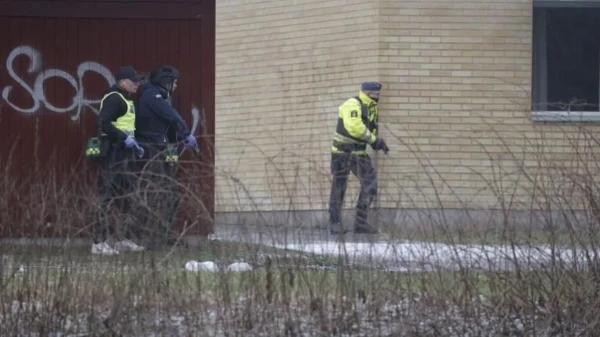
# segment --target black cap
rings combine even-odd
[[[137,73],[137,71],[131,66],[124,66],[120,68],[119,68],[115,74],[115,80],[118,81],[125,79],[128,79],[134,82],[138,82],[142,80],[144,77],[143,75]]]
[[[365,82],[361,84],[361,90],[366,91],[380,91],[382,88],[382,84],[378,82]]]

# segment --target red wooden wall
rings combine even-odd
[[[0,1],[0,163],[5,167],[10,160],[10,169],[0,169],[4,184],[0,184],[0,195],[11,194],[9,179],[14,182],[30,179],[35,167],[43,166],[51,162],[64,173],[56,180],[60,182],[81,178],[86,188],[95,189],[94,166],[83,159],[85,141],[94,131],[94,122],[102,92],[109,84],[115,70],[121,65],[133,65],[139,72],[149,72],[157,63],[172,64],[183,73],[172,101],[191,128],[193,121],[192,108],[202,112],[202,118],[196,132],[201,144],[201,155],[195,156],[188,152],[184,159],[200,160],[205,171],[197,181],[206,192],[203,201],[212,219],[214,212],[214,150],[214,50],[215,0],[182,1],[174,0],[119,1],[115,0],[91,1],[39,1]],[[25,219],[1,215],[0,231],[2,235],[48,235],[42,230],[25,228],[36,228],[32,223],[42,224],[52,218],[51,211],[42,219]],[[212,232],[212,222],[207,219],[192,234],[207,234]],[[20,196],[14,207],[24,206],[27,196]],[[13,208],[5,202],[5,214]],[[185,219],[185,215],[179,218],[182,223]]]

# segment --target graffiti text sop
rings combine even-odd
[[[13,88],[12,84],[2,89],[2,99],[15,110],[24,113],[34,113],[40,110],[43,105],[47,110],[59,113],[64,113],[75,110],[76,111],[71,118],[73,120],[78,120],[83,107],[88,107],[97,114],[99,110],[92,105],[100,104],[100,99],[89,99],[85,97],[85,92],[83,84],[83,78],[86,72],[94,72],[100,74],[106,81],[108,85],[113,85],[115,81],[113,76],[110,70],[101,64],[91,61],[87,61],[80,64],[77,69],[77,78],[63,70],[57,69],[48,69],[41,72],[42,64],[42,57],[39,51],[32,47],[28,46],[19,46],[10,53],[6,62],[6,68],[11,78],[16,82],[31,96],[34,104],[30,107],[23,107],[15,105],[10,99],[10,94]],[[44,82],[49,79],[54,77],[63,79],[69,83],[75,90],[75,95],[70,105],[66,107],[58,107],[51,104],[47,99],[44,89]],[[29,66],[27,70],[29,74],[37,74],[32,87],[21,77],[16,72],[14,68],[14,60],[20,56],[26,56],[29,60]]]
[[[6,64],[6,68],[11,78],[17,83],[29,94],[34,104],[30,107],[24,107],[18,106],[10,100],[10,95],[13,88],[12,85],[5,86],[1,91],[1,96],[4,101],[16,111],[30,114],[38,112],[42,108],[42,104],[47,110],[58,113],[64,113],[77,110],[70,118],[75,121],[79,119],[83,107],[87,107],[92,110],[95,114],[99,113],[99,105],[102,98],[94,99],[86,98],[83,82],[84,75],[88,72],[93,72],[99,74],[105,79],[108,86],[112,86],[115,82],[114,77],[109,69],[98,62],[88,61],[79,64],[77,71],[77,78],[63,70],[57,69],[48,69],[41,72],[42,64],[42,57],[39,51],[30,46],[19,46],[12,50],[7,59]],[[70,105],[66,107],[59,107],[55,106],[48,101],[44,89],[44,84],[47,79],[54,78],[60,78],[68,82],[75,90],[75,95]],[[20,56],[26,56],[29,61],[29,66],[27,72],[32,75],[37,74],[32,87],[14,70],[14,61]],[[196,130],[199,125],[200,114],[198,109],[192,105],[192,134],[195,134]],[[98,105],[97,109],[94,105]]]

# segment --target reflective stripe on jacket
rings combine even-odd
[[[127,105],[127,109],[125,113],[114,121],[112,123],[116,128],[122,131],[127,133],[133,137],[135,129],[135,110],[133,101],[128,99],[120,93],[115,91],[111,91],[102,98],[100,105],[100,109],[102,109],[103,101],[112,94],[116,94],[122,98]]]
[[[358,96],[346,100],[339,108],[338,119],[332,147],[332,152],[349,152],[353,154],[366,154],[366,144],[372,144],[376,141],[378,113],[377,103],[361,91]]]

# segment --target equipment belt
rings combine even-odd
[[[367,150],[366,149],[366,144],[356,144],[342,143],[336,140],[333,141],[333,146],[344,152],[363,151]]]

